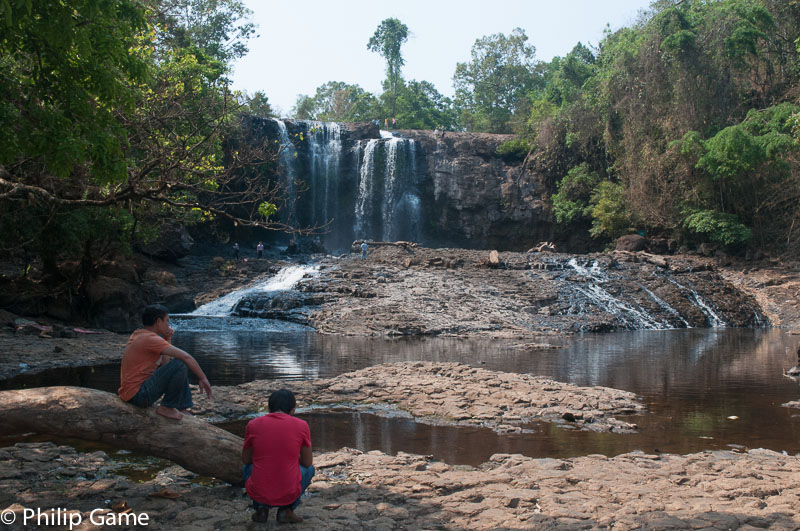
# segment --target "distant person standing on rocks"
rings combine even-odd
[[[145,307],[142,317],[143,328],[134,331],[128,341],[122,357],[120,375],[121,385],[117,394],[125,401],[138,407],[147,408],[164,395],[155,413],[179,421],[193,404],[189,387],[188,369],[198,377],[200,392],[205,392],[210,399],[213,394],[209,382],[196,360],[183,350],[171,345],[171,338],[174,331],[169,325],[168,308],[158,304]]]
[[[257,258],[260,259],[263,257],[264,246],[262,242],[259,241],[257,245]]]
[[[392,120],[392,129],[396,129],[396,117],[393,117]]]
[[[368,245],[366,242],[362,242],[361,246],[361,258],[362,260],[366,260],[367,254]]]
[[[239,259],[240,255],[240,250],[238,242],[235,242],[233,246],[233,250],[234,256],[235,259]]]
[[[285,388],[272,393],[268,400],[269,414],[254,419],[247,423],[242,454],[242,474],[246,484],[246,490],[253,502],[254,513],[251,519],[256,522],[267,522],[270,507],[278,507],[276,518],[279,523],[298,523],[304,520],[293,512],[301,503],[300,498],[309,485],[315,473],[309,428],[306,422],[294,416],[296,401],[294,394]]]
[[[384,121],[384,125],[385,129],[388,129],[389,119],[387,116]]]

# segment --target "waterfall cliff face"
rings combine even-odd
[[[277,165],[278,178],[288,198],[279,212],[280,219],[304,227],[318,227],[323,246],[332,251],[345,251],[355,239],[413,241],[429,246],[455,246],[473,248],[525,249],[552,237],[552,216],[542,194],[546,192],[542,178],[522,174],[520,163],[508,163],[496,155],[497,146],[511,137],[504,135],[449,133],[443,138],[428,131],[399,131],[390,133],[370,124],[346,124],[298,120],[253,120],[258,122],[253,134],[270,136],[281,148]]]

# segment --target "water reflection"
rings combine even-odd
[[[529,373],[583,386],[603,385],[639,393],[647,405],[648,413],[632,420],[642,427],[637,435],[601,434],[569,431],[548,424],[538,427],[535,434],[498,436],[487,430],[423,427],[407,419],[342,418],[343,414],[314,417],[316,439],[331,449],[347,446],[391,452],[400,450],[449,456],[447,446],[475,446],[475,456],[498,451],[517,451],[530,455],[555,457],[591,453],[615,454],[635,449],[683,453],[738,445],[800,452],[800,411],[780,407],[782,403],[800,398],[800,384],[783,376],[783,370],[794,365],[798,339],[778,330],[704,329],[628,332],[563,338],[558,349],[537,349],[512,341],[435,338],[388,340],[380,338],[350,338],[274,328],[268,332],[258,329],[258,320],[239,320],[229,329],[200,330],[180,327],[173,341],[198,359],[214,385],[230,385],[260,379],[297,380],[329,377],[381,363],[404,361],[454,361],[498,371]],[[119,375],[118,364],[84,369],[61,369],[39,376],[39,385],[74,384],[116,391]],[[30,377],[0,383],[0,387],[10,388],[37,385]]]

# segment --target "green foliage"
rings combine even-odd
[[[245,114],[261,117],[261,118],[276,117],[266,95],[263,91],[256,91],[254,94],[250,95],[245,92],[241,95],[239,112]]]
[[[511,123],[514,115],[523,109],[526,117],[529,113],[529,101],[526,95],[539,84],[539,79],[534,70],[535,47],[527,43],[528,37],[522,29],[516,27],[509,36],[500,33],[476,39],[471,51],[471,61],[457,64],[453,79],[455,90],[455,105],[460,110],[462,123],[468,130],[500,133],[511,132]]]
[[[553,207],[556,220],[559,224],[568,225],[589,218],[591,214],[589,203],[595,189],[600,183],[602,179],[598,173],[590,170],[588,164],[584,163],[573,168],[558,182],[557,187],[558,192],[552,196]]]
[[[592,194],[590,202],[589,212],[592,218],[591,237],[607,237],[613,240],[629,232],[632,225],[632,215],[625,199],[625,188],[622,184],[609,181],[602,181]]]
[[[326,121],[368,121],[382,115],[377,98],[357,85],[350,85],[343,82],[330,81],[317,88],[314,97],[303,95],[298,96],[297,102],[292,111],[293,116],[298,119],[308,119]]]
[[[499,145],[496,151],[498,155],[508,161],[523,161],[531,149],[531,143],[526,139],[522,137],[518,137],[516,138],[505,142]]]
[[[729,247],[737,247],[748,243],[752,237],[752,230],[742,223],[736,215],[727,213],[722,213],[715,210],[697,210],[686,213],[684,221],[684,226],[694,232],[703,235],[713,242]]]
[[[258,207],[258,211],[261,216],[265,218],[272,216],[277,213],[278,207],[273,203],[266,202],[262,202]]]
[[[398,84],[396,106],[397,127],[405,129],[425,129],[429,130],[437,128],[456,129],[458,123],[456,113],[453,108],[451,100],[438,92],[431,82],[413,80],[406,82],[401,79]],[[379,112],[377,116],[389,116],[389,110],[390,94],[387,90],[381,97],[382,108],[384,112]]]
[[[746,173],[751,171],[765,160],[765,153],[759,144],[741,126],[732,126],[724,129],[704,143],[705,152],[698,160],[697,167],[705,170],[715,179],[734,179]]]

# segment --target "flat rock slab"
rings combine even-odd
[[[613,417],[617,415],[644,413],[645,407],[633,393],[605,387],[580,387],[526,374],[496,372],[452,362],[404,362],[378,365],[332,378],[301,382],[256,381],[232,387],[215,388],[215,401],[197,398],[195,412],[206,416],[227,418],[263,410],[270,392],[287,385],[297,394],[300,406],[346,404],[375,407],[388,406],[407,412],[419,421],[433,423],[444,421],[452,424],[485,426],[500,431],[519,431],[525,423],[536,420],[567,422],[576,427],[598,431],[629,432],[637,427]]]
[[[75,338],[49,338],[17,333],[0,332],[0,380],[10,378],[24,373],[31,374],[52,368],[86,366],[117,362],[121,359],[128,336],[105,331],[101,334],[88,334]]]
[[[598,455],[567,459],[534,459],[517,455],[497,454],[480,467],[452,466],[418,455],[399,453],[395,456],[347,449],[315,455],[316,475],[298,512],[306,521],[291,528],[301,530],[620,529],[706,529],[710,530],[751,529],[800,529],[800,458],[763,450],[705,452],[683,456],[631,453],[609,458]],[[240,489],[223,484],[199,486],[199,478],[174,465],[163,469],[148,480],[138,483],[123,477],[117,459],[111,459],[102,451],[82,455],[70,447],[44,443],[21,443],[0,451],[0,510],[8,509],[21,516],[25,508],[60,508],[79,512],[86,523],[91,510],[118,507],[123,501],[135,514],[148,514],[148,530],[265,529],[267,525],[252,524],[250,503]],[[165,488],[180,494],[177,500],[147,497]],[[16,523],[8,529],[24,529]]]

